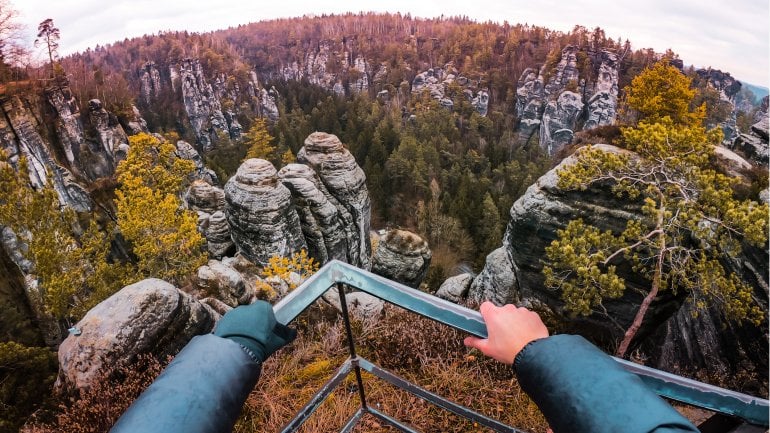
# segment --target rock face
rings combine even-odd
[[[310,256],[314,258],[322,265],[333,259],[348,261],[348,238],[345,225],[350,219],[350,214],[344,206],[335,206],[336,200],[328,191],[316,173],[308,165],[298,164],[289,164],[279,171],[278,176],[292,194],[292,201],[297,211]]]
[[[230,307],[235,307],[242,304],[247,304],[252,300],[253,294],[253,289],[247,291],[245,282],[241,274],[234,269],[225,265],[221,262],[216,260],[210,260],[207,265],[202,266],[198,268],[197,275],[198,287],[204,290],[206,294],[215,298],[223,302]]]
[[[701,79],[705,81],[707,86],[719,92],[720,100],[728,104],[731,109],[728,119],[723,122],[719,125],[722,129],[724,134],[723,144],[729,146],[735,139],[738,133],[737,124],[737,114],[735,108],[735,95],[740,91],[742,84],[736,80],[728,73],[723,72],[719,70],[708,68],[695,71]]]
[[[229,127],[222,111],[220,101],[215,95],[212,87],[207,81],[203,73],[200,63],[197,59],[184,59],[178,67],[179,78],[181,85],[184,107],[196,136],[197,141],[203,151],[208,151],[214,148],[218,133],[230,135]]]
[[[535,70],[531,68],[526,68],[517,82],[517,88],[516,110],[518,114],[519,120],[518,128],[519,132],[519,142],[523,144],[529,141],[530,137],[540,128],[540,119],[542,115],[544,103],[543,98],[544,90],[542,78],[538,76]]]
[[[616,54],[606,50],[601,51],[601,62],[598,77],[594,88],[594,92],[587,102],[588,117],[583,127],[585,129],[590,129],[606,125],[614,124],[617,113],[618,83],[618,60]]]
[[[540,138],[539,142],[541,146],[549,155],[553,155],[558,150],[571,142],[577,121],[583,109],[583,104],[581,100],[581,96],[576,93],[568,91],[564,91],[559,96],[556,101],[550,101],[547,105],[544,111],[540,127]]]
[[[207,242],[207,248],[210,256],[219,259],[226,255],[234,253],[234,243],[231,237],[230,227],[227,222],[226,216],[224,212],[220,210],[215,212],[208,217],[204,232]]]
[[[161,89],[161,80],[160,73],[154,62],[146,62],[140,71],[140,92],[144,101],[148,104],[155,98],[159,96]]]
[[[558,178],[556,172],[560,168],[573,162],[575,157],[571,156],[540,178],[513,204],[502,248],[491,253],[483,271],[475,279],[469,296],[477,300],[489,299],[501,304],[506,302],[519,301],[534,305],[543,306],[560,317],[568,317],[559,293],[545,289],[542,271],[545,247],[556,237],[557,230],[565,227],[570,220],[578,218],[603,230],[622,231],[627,220],[639,212],[640,204],[635,202],[620,202],[609,192],[608,188],[596,185],[583,192],[564,192],[557,187]],[[618,270],[631,289],[621,298],[604,302],[609,314],[621,323],[630,323],[641,300],[641,296],[632,289],[645,287],[649,284],[629,269]],[[586,318],[567,319],[570,327],[596,339],[610,341],[619,337],[619,331],[604,318],[590,316]],[[659,298],[652,306],[649,313],[649,323],[662,323],[679,305],[682,301],[668,294]],[[605,145],[596,145],[602,150],[610,152],[624,152],[616,147]],[[648,325],[640,330],[640,340],[653,330]]]
[[[502,248],[494,251],[488,257],[484,270],[474,279],[468,297],[477,301],[489,299],[498,304],[512,302],[563,318],[565,327],[604,343],[618,341],[623,334],[600,315],[571,319],[565,310],[559,292],[545,289],[542,271],[546,258],[544,250],[571,219],[580,218],[601,230],[622,231],[627,220],[640,213],[640,203],[616,198],[606,185],[594,185],[585,191],[563,191],[557,187],[557,169],[573,162],[575,157],[571,156],[540,178],[513,204]],[[760,376],[766,377],[767,348],[766,327],[742,326],[726,320],[722,313],[714,309],[694,317],[690,305],[684,302],[688,294],[681,290],[676,294],[664,292],[652,304],[637,340],[650,342],[641,349],[651,357],[651,363],[679,372],[678,366],[688,365],[688,371],[698,370],[710,374],[748,370],[740,365],[753,365]],[[768,250],[746,247],[742,256],[727,263],[729,274],[734,274],[754,288],[754,298],[766,303],[769,283],[767,274]],[[633,290],[650,287],[629,265],[620,263],[617,268],[618,275],[625,279],[629,289],[621,298],[604,302],[608,314],[624,327],[630,324],[642,298]],[[618,153],[626,151],[608,145],[597,145],[601,150]]]
[[[51,107],[54,109],[57,115],[54,123],[67,161],[73,168],[78,169],[76,161],[80,156],[81,145],[84,141],[83,127],[77,102],[68,86],[52,86],[45,90],[46,98]],[[105,171],[109,170],[109,163],[100,171]]]
[[[443,299],[458,303],[466,299],[471,284],[474,278],[472,274],[466,273],[446,279],[436,292],[435,295]]]
[[[195,177],[203,181],[212,185],[216,185],[219,184],[219,180],[216,174],[213,170],[206,168],[203,159],[193,146],[184,141],[181,140],[176,143],[176,155],[181,158],[193,161],[195,165]]]
[[[352,155],[342,144],[336,136],[320,132],[313,132],[305,141],[297,156],[298,161],[311,167],[316,173],[328,193],[327,198],[337,209],[345,231],[346,241],[348,248],[348,263],[366,269],[371,268],[371,243],[369,237],[371,206],[364,174]]]
[[[768,131],[769,127],[768,108],[768,97],[766,96],[763,100],[761,107],[757,114],[756,121],[749,132],[738,135],[730,147],[740,152],[752,161],[767,168],[770,157],[770,148],[768,145]]]
[[[211,214],[224,209],[225,205],[225,194],[223,190],[212,185],[202,180],[193,180],[185,195],[185,199],[190,209],[196,211],[200,211]]]
[[[89,311],[75,326],[82,334],[68,336],[59,347],[58,355],[63,380],[77,388],[86,388],[101,375],[109,373],[132,362],[138,354],[150,352],[160,355],[173,354],[186,344],[193,336],[210,332],[220,316],[209,307],[196,301],[170,284],[158,279],[147,279],[124,288]]]
[[[100,100],[93,99],[88,102],[91,125],[96,129],[99,141],[105,154],[110,158],[110,169],[120,160],[124,159],[127,153],[129,144],[127,136],[116,116],[109,113],[104,109]]]
[[[493,251],[486,257],[485,265],[481,273],[473,279],[468,292],[468,298],[477,303],[488,300],[499,306],[509,303],[515,303],[519,301],[519,290],[516,275],[516,266],[510,258],[508,249],[504,246]]]
[[[442,68],[431,68],[416,75],[412,82],[411,91],[414,94],[419,94],[425,91],[429,93],[432,98],[438,101],[440,105],[450,110],[454,109],[454,102],[450,99],[445,97],[447,89],[450,84],[455,83],[462,87],[464,95],[480,115],[486,116],[488,111],[489,97],[489,92],[485,89],[477,89],[477,83],[463,76],[459,76],[458,72],[451,63]]]
[[[291,193],[278,179],[276,170],[268,161],[257,159],[248,159],[240,166],[236,173],[226,184],[224,189],[226,202],[225,212],[231,231],[232,238],[239,252],[254,263],[265,266],[272,255],[288,256],[307,247],[305,240],[300,228],[299,218],[291,200]]]
[[[54,151],[38,132],[39,125],[32,104],[18,97],[12,97],[2,102],[2,110],[4,115],[0,117],[0,148],[6,151],[10,163],[16,167],[20,157],[25,157],[28,162],[30,183],[35,187],[39,188],[47,184],[52,184],[57,193],[61,203],[79,212],[86,212],[91,210],[91,201],[85,189],[78,185],[69,171],[60,165],[54,157]],[[70,148],[73,153],[82,156],[79,145]]]
[[[418,235],[404,230],[391,230],[381,236],[372,261],[372,272],[414,288],[418,288],[427,274],[432,255],[427,242]]]

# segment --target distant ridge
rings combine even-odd
[[[766,87],[752,84],[746,82],[742,82],[757,98],[757,100],[760,100],[769,94],[770,94],[770,90]]]

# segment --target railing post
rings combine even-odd
[[[345,325],[351,361],[353,365],[356,378],[362,410],[367,410],[366,398],[364,390],[362,377],[355,348],[355,344],[351,326],[349,313],[344,288],[344,284],[340,283],[336,283],[337,286],[341,308]]]

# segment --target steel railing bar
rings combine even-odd
[[[355,343],[351,327],[343,283],[338,283],[337,286],[347,337],[351,361],[354,366],[354,371],[357,383],[359,396],[362,408],[365,409],[367,408],[365,392],[360,370],[360,368],[356,361],[357,357],[355,347]]]
[[[390,371],[380,368],[369,361],[360,357],[353,363],[358,363],[361,368],[379,378],[422,399],[457,415],[476,422],[497,432],[512,433],[525,433],[516,429],[463,406],[448,400],[400,377]]]
[[[366,410],[374,416],[389,425],[403,432],[410,433],[421,433],[420,431],[413,428],[407,425],[402,423],[396,419],[389,416],[373,408],[370,408]]]
[[[353,366],[351,360],[347,359],[340,367],[337,371],[319,390],[310,400],[281,431],[281,433],[288,433],[295,432],[306,421],[334,390],[348,375],[352,370]]]
[[[636,374],[657,394],[680,402],[704,408],[721,413],[736,416],[752,424],[768,426],[769,416],[768,409],[770,405],[768,400],[707,384],[659,370],[643,366],[623,359],[615,358],[625,369]]]
[[[279,323],[288,324],[292,321],[325,292],[338,283],[343,283],[411,311],[454,328],[482,338],[487,338],[487,330],[482,318],[478,312],[438,298],[384,278],[333,259],[300,286],[275,305],[273,310]],[[769,414],[770,404],[768,400],[710,385],[616,358],[628,370],[638,375],[659,395],[702,408],[739,417],[750,423],[766,426],[770,423]]]
[[[352,431],[366,412],[364,408],[359,408],[349,419],[346,423],[342,430],[340,430],[340,433],[348,433]]]

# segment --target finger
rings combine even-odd
[[[481,314],[483,317],[485,316],[495,308],[496,308],[494,304],[492,302],[486,301],[480,305],[479,310]]]
[[[484,352],[484,350],[488,344],[488,340],[475,337],[465,337],[464,344],[468,347],[475,348]]]

